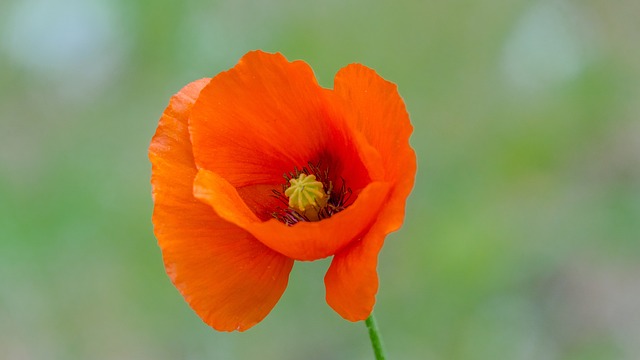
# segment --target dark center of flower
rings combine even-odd
[[[286,207],[277,207],[272,216],[290,227],[301,221],[319,221],[330,217],[346,208],[350,197],[352,193],[351,189],[346,187],[344,179],[340,178],[341,184],[340,188],[335,188],[328,169],[321,170],[319,162],[316,166],[310,162],[307,167],[300,169],[294,167],[294,171],[283,175],[287,183],[282,185],[282,191],[273,190],[274,196],[280,200]]]

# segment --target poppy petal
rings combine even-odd
[[[325,277],[327,303],[344,318],[353,321],[364,320],[369,316],[373,308],[378,287],[378,279],[376,270],[378,255],[387,234],[398,229],[402,224],[405,212],[405,203],[415,181],[416,165],[415,153],[409,143],[412,127],[403,101],[397,91],[396,85],[383,79],[372,70],[362,65],[352,64],[340,70],[334,80],[335,94],[342,99],[347,120],[351,126],[364,135],[369,143],[381,154],[384,168],[384,180],[392,184],[389,197],[380,212],[373,226],[361,241],[354,242],[335,255]]]
[[[167,238],[172,236],[175,238],[189,236],[191,241],[165,241],[163,248],[163,254],[168,274],[189,304],[204,321],[217,330],[222,331],[247,330],[262,320],[271,310],[280,298],[286,288],[293,261],[269,249],[249,234],[230,223],[203,216],[193,218],[199,215],[195,210],[184,214],[192,218],[191,223],[185,224],[190,227],[201,226],[189,231],[178,231],[167,234]],[[201,224],[208,220],[207,226]]]
[[[245,231],[219,217],[210,207],[193,198],[193,181],[197,172],[193,157],[187,123],[192,106],[209,79],[202,79],[188,85],[172,98],[162,117],[149,149],[149,156],[153,166],[152,177],[153,196],[155,204],[153,216],[154,230],[161,250],[168,275],[189,304],[204,321],[215,329],[227,331],[248,329],[266,316],[284,292],[293,261],[271,250]]]
[[[378,214],[379,209],[383,208],[389,189],[389,184],[384,182],[372,182],[363,189],[358,198],[351,206],[341,212],[321,221],[313,222],[300,222],[293,226],[288,226],[274,219],[262,222],[241,199],[236,189],[220,175],[202,168],[198,173],[194,182],[194,193],[197,198],[210,205],[220,217],[246,230],[270,248],[288,257],[298,260],[317,260],[334,254],[367,231]]]
[[[378,226],[374,225],[370,232],[365,235],[361,240],[352,243],[335,255],[325,276],[326,298],[327,303],[339,314],[344,318],[351,321],[358,321],[366,319],[370,314],[375,303],[375,298],[378,288],[378,278],[376,269],[378,260],[378,254],[383,244],[386,233],[380,230]]]
[[[402,224],[404,217],[406,199],[414,185],[416,170],[416,155],[409,143],[409,138],[413,130],[404,102],[398,92],[396,85],[383,79],[375,71],[360,64],[351,64],[341,69],[336,75],[334,81],[334,91],[343,101],[346,105],[343,111],[349,114],[346,118],[349,123],[365,136],[369,144],[375,148],[381,155],[385,174],[384,179],[394,184],[389,201],[385,206],[385,212],[378,218],[388,224],[388,232],[397,230]]]
[[[345,130],[346,126],[341,113],[334,111],[334,105],[324,89],[319,86],[309,65],[301,61],[290,62],[279,53],[273,54],[255,51],[244,55],[235,67],[214,77],[201,93],[190,118],[190,132],[197,166],[217,173],[237,188],[260,184],[267,184],[278,190],[283,182],[282,175],[307,166],[310,162],[331,165],[356,193],[382,171],[380,156],[364,140]]]
[[[305,166],[323,149],[330,130],[327,126],[325,98],[309,65],[301,61],[288,62],[281,54],[270,54],[259,51],[254,51],[243,56],[235,67],[214,77],[209,85],[202,92],[190,118],[190,128],[196,162],[199,167],[215,172],[223,177],[235,187],[257,184],[282,184],[282,174],[292,171],[294,166]]]

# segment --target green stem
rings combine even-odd
[[[375,356],[375,360],[385,360],[386,356],[383,347],[381,338],[373,312],[366,320],[365,323],[368,329],[369,336],[371,341]]]

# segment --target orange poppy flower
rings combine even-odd
[[[416,168],[415,154],[408,142],[412,129],[403,101],[394,84],[387,82],[370,69],[357,63],[349,65],[337,72],[333,90],[320,88],[310,67],[303,61],[288,62],[282,55],[254,51],[243,56],[235,67],[212,78],[195,81],[173,96],[161,119],[149,149],[154,204],[153,224],[168,275],[189,304],[206,323],[219,331],[246,330],[262,320],[271,310],[284,292],[294,260],[310,261],[333,256],[325,281],[327,302],[340,316],[352,321],[364,320],[372,311],[378,286],[376,267],[378,255],[386,235],[400,227],[404,217],[405,201],[413,186]]]

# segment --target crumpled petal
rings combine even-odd
[[[152,177],[153,196],[155,204],[153,216],[154,230],[160,246],[168,275],[189,304],[204,321],[215,329],[227,331],[248,329],[266,316],[280,298],[286,287],[293,261],[265,246],[245,231],[219,217],[209,206],[198,201],[193,195],[193,181],[197,173],[191,148],[187,122],[191,108],[201,89],[208,83],[210,79],[202,79],[188,85],[172,98],[162,117],[149,149],[149,156],[153,166]]]

